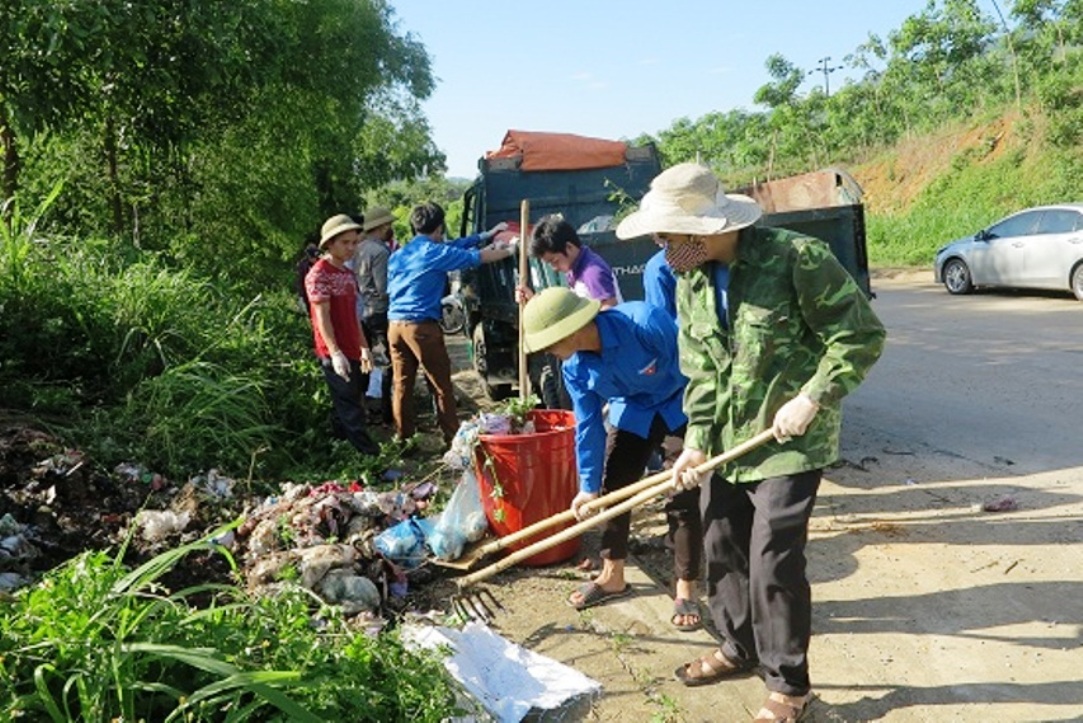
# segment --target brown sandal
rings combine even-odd
[[[764,717],[758,713],[753,723],[797,723],[803,719],[808,710],[813,697],[810,693],[803,696],[790,696],[779,693],[771,693],[761,707],[761,712],[766,709],[773,717]]]
[[[751,666],[739,664],[728,659],[719,648],[703,655],[687,664],[675,669],[674,674],[677,680],[689,687],[694,687],[709,684],[724,679],[740,675],[748,671]]]

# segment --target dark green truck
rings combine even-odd
[[[636,205],[662,167],[654,145],[625,146],[621,163],[602,167],[549,170],[524,170],[523,154],[479,160],[479,175],[465,194],[461,235],[480,232],[502,221],[518,223],[522,199],[530,201],[530,223],[547,214],[560,212],[578,231],[582,241],[602,256],[614,268],[624,300],[643,299],[643,267],[658,248],[649,237],[620,242],[615,236],[613,218]],[[789,228],[824,240],[866,293],[871,296],[861,190],[844,170],[830,169],[739,189],[759,201],[766,211],[760,224]],[[518,308],[514,296],[518,273],[517,263],[510,259],[462,273],[460,288],[467,318],[465,332],[471,338],[473,364],[491,398],[500,399],[518,392]],[[557,359],[544,354],[533,354],[528,361],[532,387],[548,408],[565,406]],[[537,259],[529,259],[531,286],[536,289],[565,283],[562,276]]]

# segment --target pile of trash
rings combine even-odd
[[[40,573],[87,549],[117,549],[128,540],[131,553],[142,559],[196,540],[231,521],[242,521],[217,541],[238,560],[248,589],[257,594],[273,594],[282,584],[300,584],[331,604],[341,605],[346,614],[378,615],[385,605],[403,606],[412,584],[426,583],[425,562],[458,559],[466,546],[489,533],[473,462],[479,435],[525,432],[512,414],[482,414],[464,423],[443,461],[458,478],[440,512],[435,510],[439,490],[435,482],[405,483],[392,490],[366,488],[357,482],[308,484],[285,483],[277,494],[257,499],[239,493],[237,481],[214,469],[195,475],[180,485],[136,463],[124,463],[107,473],[96,469],[83,454],[34,437],[19,440],[19,464],[15,465],[0,433],[0,500],[8,514],[0,515],[0,593],[29,584]],[[178,576],[206,580],[211,570],[178,570]],[[4,465],[21,468],[4,475]],[[29,454],[45,454],[30,463]]]

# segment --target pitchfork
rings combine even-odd
[[[471,586],[517,564],[526,559],[571,539],[672,489],[672,471],[665,470],[625,487],[599,497],[583,506],[588,512],[601,511],[549,537],[533,543],[478,571],[460,578],[456,582],[460,594],[452,596],[452,606],[457,614],[489,622],[497,612],[492,608],[504,609],[488,590],[462,594]],[[575,514],[569,509],[487,544],[474,552],[476,558],[501,550],[519,541],[537,534],[549,528],[575,519]],[[749,452],[774,438],[772,430],[767,430],[726,452],[710,459],[694,468],[696,475],[702,475]]]

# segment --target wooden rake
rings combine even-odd
[[[462,593],[476,584],[533,556],[573,538],[673,489],[671,470],[664,470],[625,487],[599,497],[583,506],[587,512],[598,512],[551,536],[535,542],[482,569],[457,579],[459,594],[452,597],[452,608],[459,614],[488,622],[502,607],[487,590],[471,595]],[[569,509],[479,547],[471,553],[471,558],[476,561],[553,527],[576,519],[574,513]],[[726,452],[716,456],[695,467],[695,472],[701,475],[738,458],[774,438],[772,430],[767,430]]]

